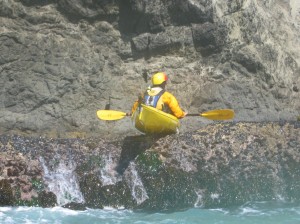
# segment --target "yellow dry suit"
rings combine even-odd
[[[163,88],[159,87],[152,87],[147,90],[142,98],[141,103],[151,106],[163,111],[171,114],[178,118],[182,118],[185,116],[184,112],[180,107],[176,98],[170,93],[164,90]],[[136,101],[133,106],[132,109],[132,113],[137,109],[139,102],[140,101]]]

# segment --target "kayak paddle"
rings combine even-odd
[[[128,115],[124,112],[112,110],[98,110],[97,113],[97,117],[102,120],[118,120],[123,118]]]
[[[204,117],[208,119],[215,120],[228,120],[233,118],[234,116],[234,111],[230,109],[220,109],[218,110],[213,110],[201,113],[195,114],[188,114],[185,116],[200,116]],[[131,116],[127,114],[127,113],[119,111],[111,110],[98,110],[97,113],[97,117],[102,120],[118,120],[123,118],[126,116]]]
[[[198,114],[188,114],[185,116],[200,116],[204,117],[208,119],[215,120],[226,120],[233,119],[234,115],[234,111],[230,109],[219,109],[217,110],[213,110],[205,112]]]

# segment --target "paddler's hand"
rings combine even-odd
[[[126,116],[132,116],[132,114],[133,113],[130,112],[126,113]]]
[[[183,111],[183,115],[182,118],[186,116],[188,113],[188,111],[184,109]]]

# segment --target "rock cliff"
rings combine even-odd
[[[98,121],[95,115],[96,110],[103,109],[110,99],[111,108],[123,111],[129,111],[138,94],[149,85],[148,78],[156,71],[164,71],[171,77],[167,88],[179,99],[181,106],[191,112],[199,112],[211,109],[224,108],[233,108],[236,113],[235,121],[265,121],[296,120],[300,110],[299,92],[300,74],[299,65],[300,5],[297,0],[282,1],[272,0],[241,0],[231,1],[211,0],[156,0],[152,1],[120,0],[91,1],[87,0],[44,0],[40,1],[18,0],[5,0],[0,2],[0,75],[0,132],[58,137],[108,136],[135,132],[127,118],[117,123]],[[182,122],[182,131],[195,130],[208,123],[200,119],[187,119]]]

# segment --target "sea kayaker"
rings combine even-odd
[[[137,108],[140,102],[146,105],[149,105],[163,111],[171,114],[180,119],[181,118],[185,117],[187,113],[183,111],[180,107],[176,98],[170,93],[165,90],[166,84],[168,79],[167,75],[163,72],[158,72],[153,75],[151,79],[152,85],[152,86],[148,88],[146,92],[141,96],[139,98],[134,104],[133,106],[130,114],[134,113],[134,112]]]

